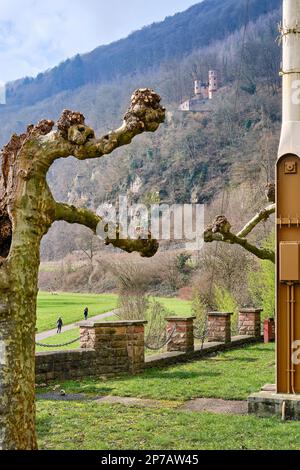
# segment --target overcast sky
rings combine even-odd
[[[167,16],[186,9],[201,0],[0,0],[0,83],[26,76],[34,76],[38,73],[52,67],[67,58],[79,53],[87,52],[102,44],[106,44],[126,36],[131,32],[153,22],[162,20]]]

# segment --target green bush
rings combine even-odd
[[[204,340],[206,336],[207,328],[207,315],[208,307],[203,296],[195,289],[193,293],[193,296],[191,310],[192,315],[196,317],[196,319],[194,323],[195,335],[198,339]]]
[[[232,319],[231,317],[232,331],[233,333],[237,333],[239,307],[234,297],[229,290],[223,287],[216,285],[214,291],[215,299],[215,303],[219,312],[232,312],[233,314]]]
[[[258,270],[249,272],[249,290],[256,306],[264,308],[263,314],[263,318],[274,316],[275,308],[275,269],[274,264],[269,261],[260,260],[258,263]],[[274,233],[272,233],[263,246],[266,248],[274,249],[275,239]]]

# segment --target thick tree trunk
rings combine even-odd
[[[18,136],[14,135],[9,143],[0,154],[0,344],[0,450],[37,450],[35,427],[35,342],[36,308],[40,247],[41,239],[47,232],[54,221],[59,220],[85,225],[95,232],[101,219],[91,211],[57,203],[53,198],[46,181],[47,170],[57,158],[65,158],[72,155],[81,160],[89,158],[97,158],[110,153],[119,146],[128,144],[137,135],[148,130],[154,132],[163,121],[165,116],[165,110],[160,105],[160,97],[148,89],[135,91],[132,97],[131,106],[125,116],[122,127],[97,140],[94,131],[85,125],[83,114],[65,111],[58,122],[56,131],[52,131],[55,122],[43,120],[36,126],[30,126],[25,134]],[[159,248],[155,240],[111,240],[107,238],[106,242],[129,252],[138,251],[143,256],[153,256]]]
[[[2,168],[2,175],[1,198],[2,212],[8,215],[6,226],[6,240],[2,236],[2,261],[0,271],[4,280],[0,285],[1,314],[0,319],[0,388],[0,449],[28,450],[37,448],[35,429],[35,341],[36,307],[39,261],[40,263],[40,241],[51,225],[52,198],[46,182],[47,167],[34,160],[31,153],[32,146],[21,138],[16,145],[13,153],[10,148],[6,156],[6,166]]]
[[[8,298],[8,308],[1,317],[0,332],[0,343],[1,347],[0,370],[0,450],[32,450],[37,448],[35,429],[35,331],[36,309],[36,291],[33,287],[28,291],[25,283],[37,280],[37,271],[20,276],[17,272],[15,280],[11,277],[12,287],[6,294]],[[35,281],[32,285],[36,286]]]

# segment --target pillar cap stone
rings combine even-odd
[[[263,308],[256,308],[252,307],[254,308],[243,308],[238,311],[241,313],[259,313],[263,312]]]
[[[99,327],[103,328],[108,327],[116,327],[121,326],[119,327],[126,326],[137,326],[146,325],[148,322],[145,320],[136,320],[132,321],[126,320],[128,321],[106,321],[108,322],[102,321],[83,321],[76,324],[77,326],[82,327],[90,328]]]
[[[227,317],[233,315],[233,312],[208,312],[208,316],[223,317]]]
[[[181,322],[195,320],[196,318],[196,316],[182,317],[176,316],[172,316],[170,317],[166,317],[165,320],[167,321],[174,322],[179,321]]]

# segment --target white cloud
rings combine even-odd
[[[192,0],[154,0],[150,2],[146,0],[99,0],[0,0],[0,81],[7,81],[27,75],[35,75],[39,72],[55,65],[64,59],[79,53],[86,52],[102,44],[106,44],[112,41],[125,36],[132,31],[146,24],[163,19],[167,15],[186,8],[196,2]]]

